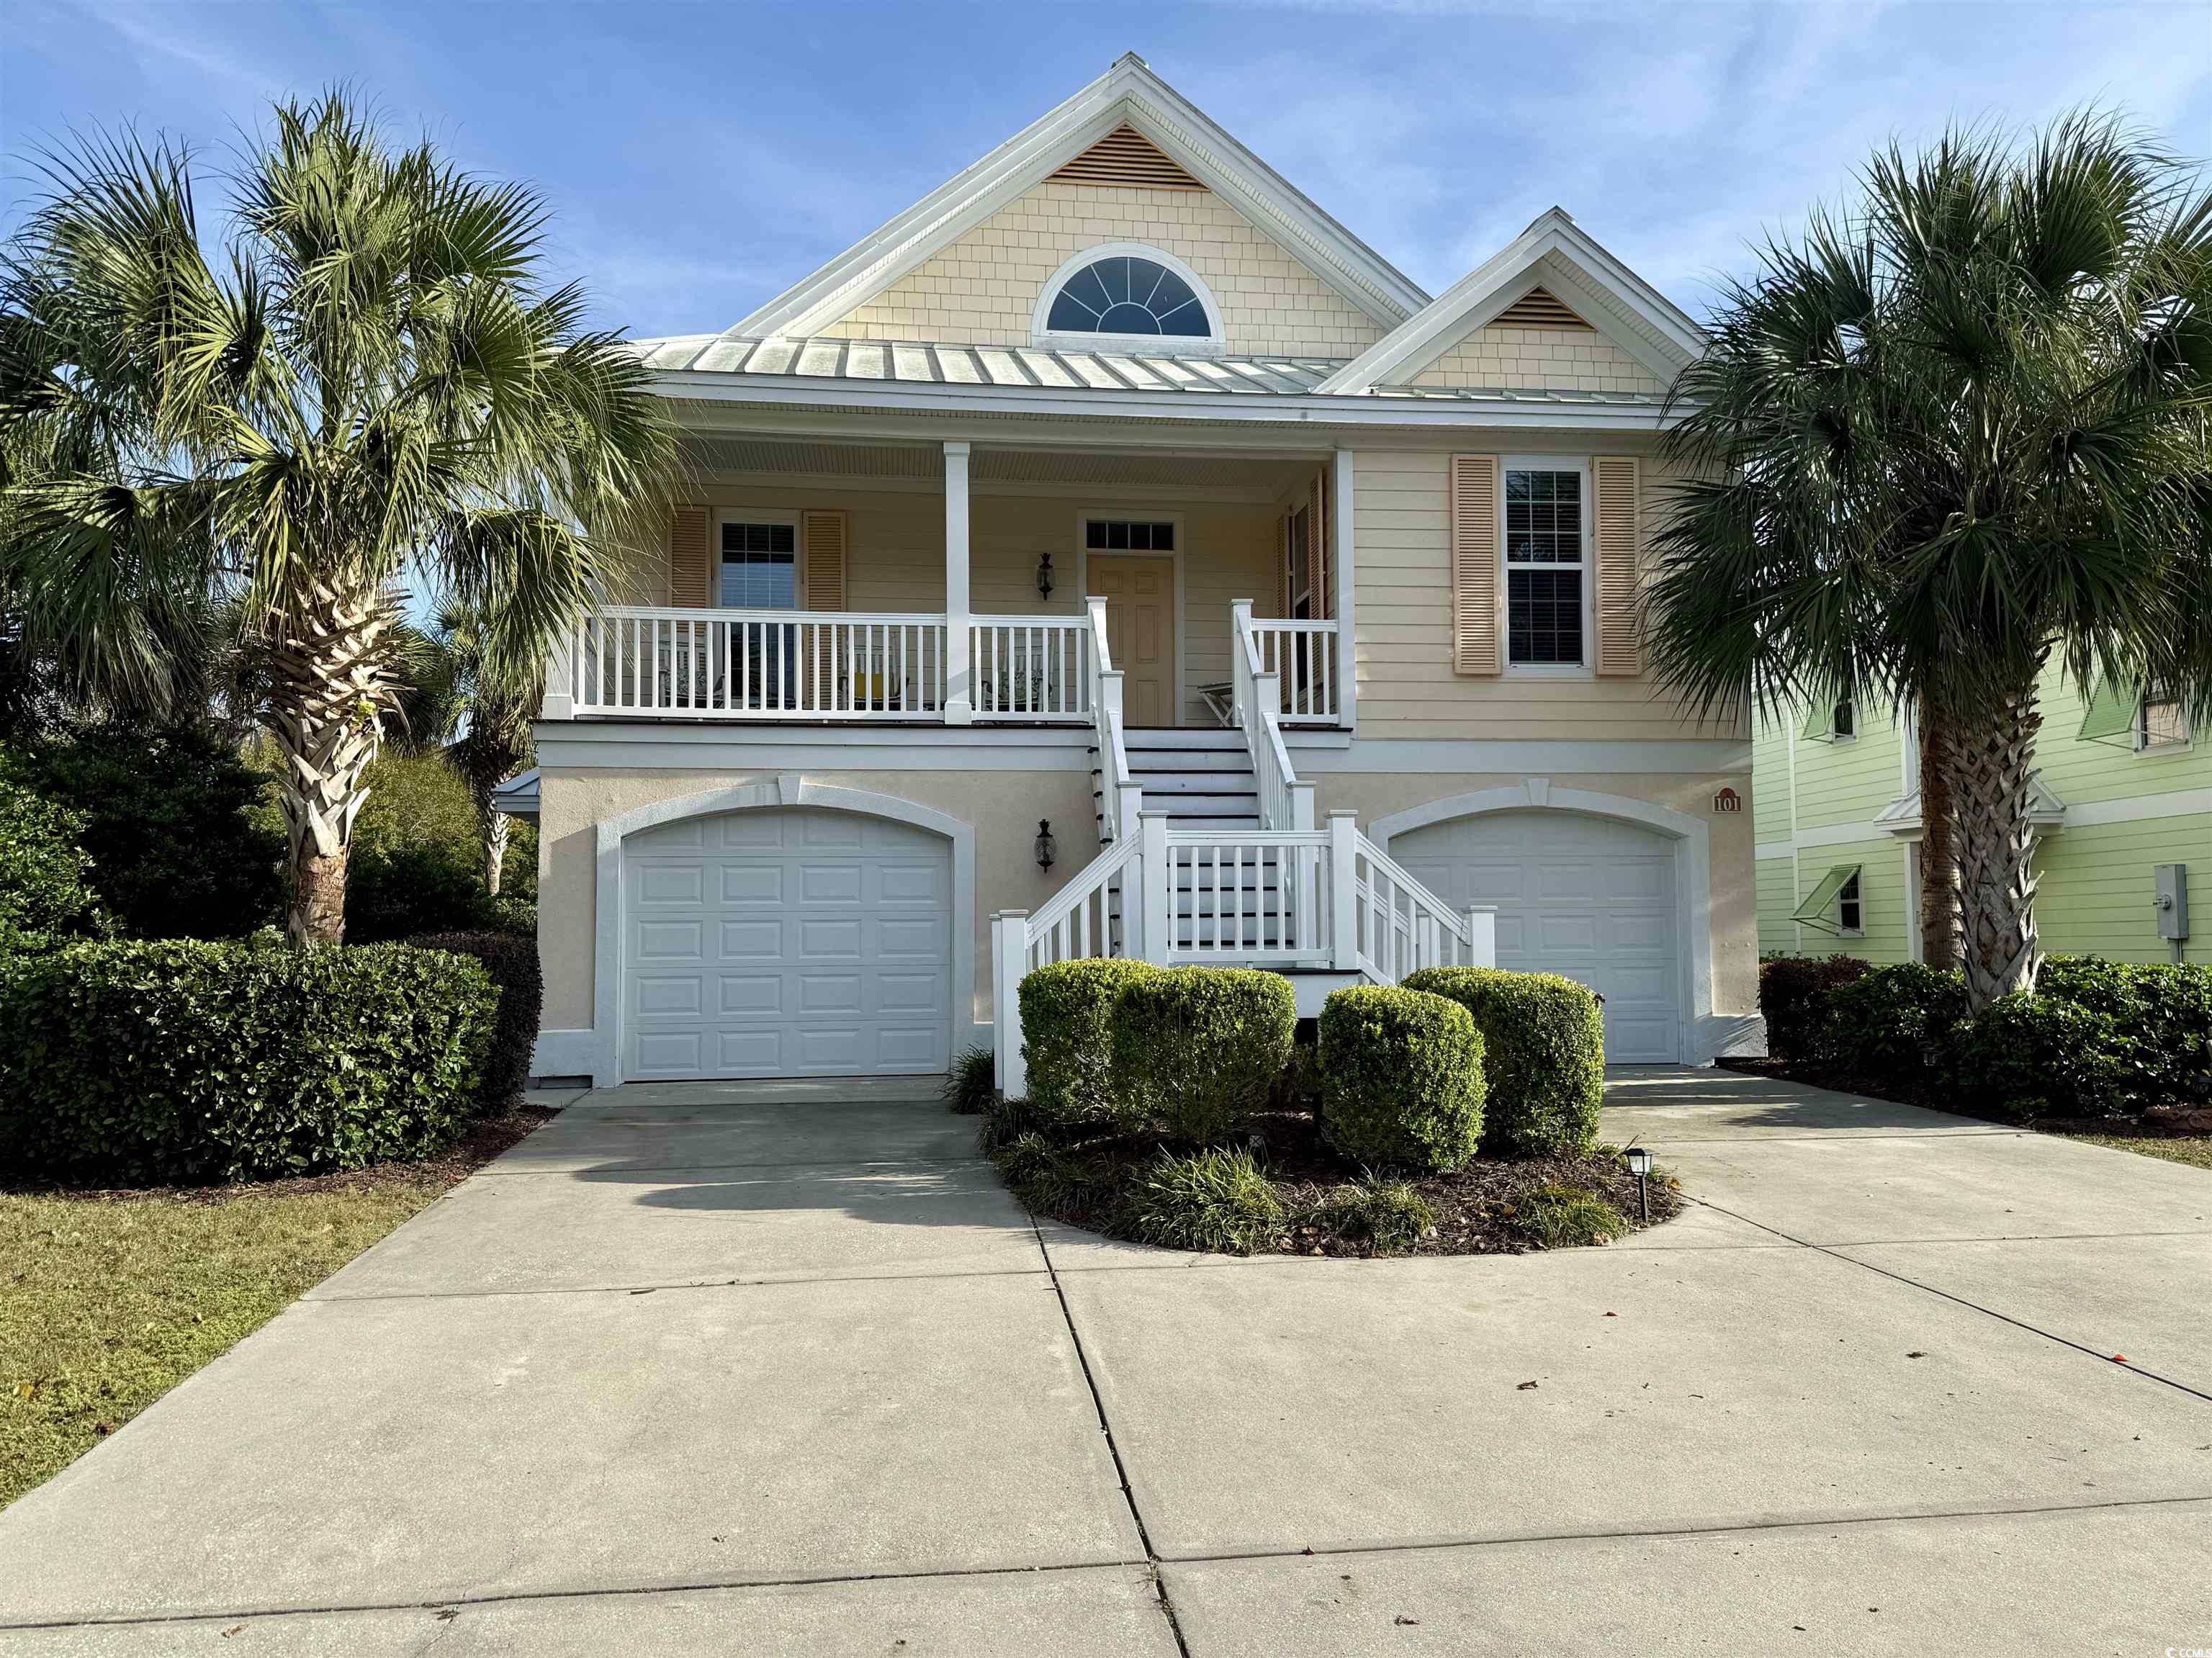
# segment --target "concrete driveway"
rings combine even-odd
[[[974,1655],[1772,1652],[2160,1653],[2212,1640],[2212,1175],[1939,1114],[1727,1074],[1656,1072],[1617,1078],[1606,1133],[1654,1146],[1699,1203],[1679,1221],[1620,1247],[1538,1256],[1371,1262],[1185,1257],[1032,1225],[973,1152],[973,1127],[895,1085],[635,1087],[589,1096],[0,1518],[0,1654],[710,1652]]]

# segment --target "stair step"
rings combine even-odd
[[[1222,749],[1242,750],[1241,734],[1222,727],[1207,728],[1170,729],[1158,728],[1124,729],[1124,744],[1127,750],[1170,749]]]
[[[1157,791],[1164,794],[1233,793],[1256,793],[1256,783],[1252,771],[1204,771],[1156,772],[1148,770],[1132,773],[1135,779],[1148,793]]]

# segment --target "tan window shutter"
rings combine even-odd
[[[1501,560],[1498,518],[1498,457],[1493,454],[1454,455],[1450,461],[1449,495],[1454,671],[1462,675],[1495,675],[1501,672],[1498,598]]]
[[[710,604],[709,584],[710,559],[708,535],[709,513],[704,506],[685,505],[673,508],[668,537],[668,603],[675,606],[702,607]]]
[[[1293,551],[1290,539],[1295,519],[1286,512],[1279,519],[1278,541],[1279,548],[1279,596],[1278,616],[1285,618],[1291,616],[1294,594],[1293,578]]]
[[[1310,520],[1310,565],[1313,584],[1310,610],[1313,619],[1325,619],[1333,614],[1333,544],[1328,527],[1328,472],[1325,467],[1316,472],[1312,487],[1313,510]]]
[[[808,511],[802,515],[805,575],[804,608],[811,610],[837,611],[846,608],[845,584],[848,534],[848,515],[842,510]]]
[[[1595,457],[1592,461],[1595,503],[1596,671],[1601,676],[1634,676],[1641,672],[1639,628],[1638,517],[1639,461],[1634,457]]]

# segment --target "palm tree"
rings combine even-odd
[[[511,819],[492,804],[495,790],[531,759],[533,751],[532,725],[543,695],[542,649],[533,649],[521,661],[501,661],[481,613],[472,606],[451,603],[441,608],[423,641],[420,661],[411,674],[406,702],[414,740],[419,746],[434,745],[470,792],[480,826],[484,886],[495,896],[501,891],[503,862],[511,831]]]
[[[1917,160],[1893,149],[1874,160],[1849,213],[1816,216],[1801,243],[1770,242],[1757,276],[1726,293],[1707,353],[1674,386],[1670,452],[1693,474],[1680,489],[1646,611],[1655,665],[1708,714],[1739,708],[1746,691],[1771,715],[1812,697],[1849,696],[1918,707],[1923,738],[1923,823],[1935,828],[1947,785],[1953,805],[1969,1010],[2034,984],[2039,964],[2027,810],[2034,771],[2037,676],[2054,657],[2077,684],[2170,684],[2202,725],[2212,702],[2212,206],[2197,174],[2109,121],[2077,114],[2021,147],[1988,132],[1955,132]]]
[[[0,292],[0,452],[23,459],[10,477],[9,519],[27,635],[64,643],[63,661],[82,685],[160,701],[179,677],[144,601],[184,590],[238,601],[243,637],[266,651],[266,712],[278,754],[295,884],[290,932],[302,948],[340,942],[349,839],[366,768],[394,703],[398,582],[412,570],[480,615],[494,649],[517,660],[618,581],[624,546],[642,546],[664,516],[675,448],[672,426],[638,361],[614,336],[586,329],[580,291],[540,280],[544,208],[527,187],[472,179],[422,146],[397,150],[344,94],[334,92],[307,106],[286,104],[231,179],[231,222],[217,257],[203,242],[187,151],[130,137],[95,140],[45,164],[49,186],[8,247]]]

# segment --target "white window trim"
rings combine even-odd
[[[1856,701],[1840,698],[1831,705],[1828,742],[1836,746],[1852,744],[1858,741],[1861,733],[1863,709]],[[1852,711],[1852,729],[1847,732],[1837,730],[1834,715],[1835,708],[1849,706]]]
[[[1497,502],[1501,616],[1503,674],[1508,677],[1593,679],[1596,677],[1595,653],[1595,586],[1594,518],[1589,457],[1583,455],[1503,455],[1498,467]],[[1510,577],[1513,568],[1534,569],[1533,565],[1516,566],[1510,562],[1506,511],[1507,477],[1514,471],[1574,472],[1580,476],[1581,527],[1582,662],[1578,664],[1516,664],[1511,660]]]
[[[2179,742],[2150,743],[2148,739],[2148,713],[2152,701],[2149,689],[2147,685],[2137,699],[2130,731],[2131,751],[2136,756],[2159,759],[2192,753],[2197,745],[2197,733],[2184,711],[2182,721],[2187,734]]]
[[[807,572],[807,554],[802,515],[796,510],[729,507],[714,508],[712,550],[712,608],[727,608],[722,604],[723,528],[727,523],[787,525],[793,531],[794,564],[793,612],[804,611]]]
[[[1863,869],[1860,872],[1852,876],[1838,892],[1836,900],[1838,931],[1836,937],[1848,938],[1863,938],[1866,937],[1864,909]],[[1857,907],[1860,923],[1856,926],[1845,925],[1843,919],[1844,907],[1847,902]]]
[[[1041,349],[1104,351],[1128,355],[1218,356],[1226,350],[1225,328],[1222,312],[1209,286],[1188,264],[1158,246],[1133,242],[1113,242],[1086,248],[1065,261],[1044,284],[1032,313],[1031,343]],[[1079,271],[1101,258],[1118,256],[1143,258],[1164,265],[1187,283],[1199,300],[1206,318],[1209,333],[1203,337],[1147,335],[1115,335],[1050,330],[1046,321],[1063,285]]]

